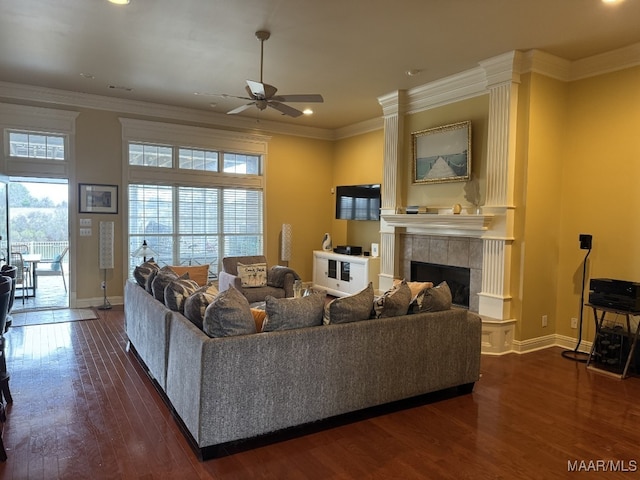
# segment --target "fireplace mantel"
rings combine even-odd
[[[389,226],[406,228],[412,231],[429,234],[475,237],[481,237],[490,227],[494,218],[494,214],[383,214],[382,218]]]

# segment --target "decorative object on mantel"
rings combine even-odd
[[[460,204],[454,204],[452,208],[452,213],[455,214],[460,214],[462,210],[462,208]]]
[[[412,133],[413,173],[413,183],[437,183],[463,181],[470,179],[471,165],[471,120],[424,130]]]
[[[475,207],[475,211],[472,213],[479,214],[480,212],[480,203],[481,199],[480,194],[480,189],[479,182],[476,176],[472,173],[469,179],[465,184],[464,188],[465,194],[465,199],[471,203]]]
[[[407,214],[422,214],[427,213],[428,209],[427,207],[423,206],[411,205],[413,206],[407,206],[405,210]]]
[[[292,253],[292,228],[291,224],[282,224],[281,243],[281,260],[288,263],[291,259]]]
[[[322,245],[322,249],[325,251],[332,251],[332,243],[331,236],[329,233],[325,233],[323,238]]]

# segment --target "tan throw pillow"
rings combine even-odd
[[[267,263],[246,264],[238,263],[237,266],[238,275],[241,279],[242,287],[248,288],[257,287],[262,287],[267,285]]]
[[[405,281],[411,292],[412,298],[413,299],[424,290],[431,288],[434,286],[432,282],[417,282],[411,281],[407,282],[406,280],[394,279],[393,286],[396,286]]]
[[[374,306],[375,318],[381,318],[407,315],[412,298],[411,291],[405,280],[390,289],[381,296],[374,300]]]
[[[189,279],[195,281],[199,286],[203,286],[207,284],[208,280],[209,270],[209,264],[205,265],[185,266],[172,266],[170,267],[174,272],[180,276],[184,275],[185,273],[189,273]]]
[[[256,332],[262,332],[264,321],[266,317],[266,311],[262,309],[254,308],[250,308],[256,327]]]

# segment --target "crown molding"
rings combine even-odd
[[[572,63],[568,60],[555,56],[539,50],[530,50],[523,53],[521,68],[523,73],[528,72],[538,73],[562,81],[567,82],[571,81],[571,73]]]
[[[0,82],[0,98],[33,102],[38,102],[62,106],[110,111],[128,115],[137,115],[172,120],[193,122],[220,127],[314,138],[324,140],[334,140],[336,134],[333,130],[262,120],[258,123],[254,120],[249,118],[166,105],[70,91],[5,82]]]
[[[384,121],[383,117],[377,117],[375,118],[337,129],[334,132],[334,139],[337,140],[343,139],[384,129]]]
[[[571,65],[571,80],[574,81],[603,74],[634,67],[640,65],[640,43],[636,43],[625,47],[601,54],[574,61]]]

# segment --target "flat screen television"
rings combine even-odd
[[[368,184],[364,185],[336,186],[336,219],[355,220],[363,220],[380,221],[381,194],[380,189],[380,184]]]

